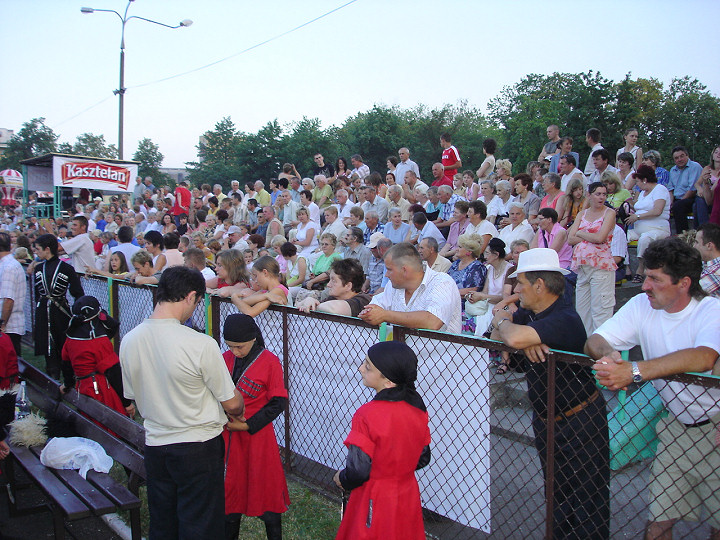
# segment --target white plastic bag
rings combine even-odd
[[[103,447],[98,443],[90,439],[79,437],[60,437],[50,439],[41,453],[40,458],[41,463],[47,467],[58,469],[79,469],[79,474],[85,479],[88,471],[92,469],[101,473],[108,473],[113,464],[113,459],[107,455]]]

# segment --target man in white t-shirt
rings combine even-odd
[[[414,328],[437,330],[458,334],[461,330],[461,300],[457,285],[449,275],[424,268],[422,259],[416,249],[410,243],[398,243],[385,254],[386,275],[390,283],[383,292],[375,296],[369,305],[358,316],[366,322],[373,325],[379,325],[383,322]]]
[[[584,174],[589,177],[594,172],[595,168],[592,157],[592,153],[603,148],[602,144],[600,143],[601,137],[601,133],[599,129],[595,128],[589,128],[586,133],[586,143],[591,149],[590,156],[589,156],[584,170]]]
[[[88,232],[88,219],[83,215],[73,217],[70,227],[73,237],[62,242],[59,246],[59,252],[67,254],[71,256],[71,263],[77,273],[84,273],[87,267],[95,268],[95,254],[93,246],[93,242],[90,238]]]
[[[224,538],[224,446],[222,432],[227,420],[226,413],[241,419],[244,412],[244,399],[235,388],[216,340],[184,325],[205,295],[205,280],[199,271],[182,266],[173,266],[161,274],[156,293],[157,303],[151,316],[128,333],[121,342],[120,353],[125,398],[135,401],[144,422],[146,436],[145,463],[147,474],[147,494],[150,517],[149,538],[177,538],[181,530],[183,538]]]
[[[587,189],[588,182],[582,171],[578,168],[574,156],[569,154],[560,158],[559,163],[560,171],[562,175],[560,190],[565,192],[570,181],[577,179],[581,180],[583,184],[583,188]]]
[[[599,182],[602,175],[605,171],[609,171],[617,173],[618,169],[613,166],[609,165],[609,160],[610,158],[609,153],[606,149],[602,148],[592,152],[591,156],[595,169],[588,178],[588,185],[594,182]]]
[[[183,254],[184,264],[186,267],[195,269],[201,272],[206,282],[211,279],[215,278],[216,276],[215,272],[207,266],[207,260],[203,251],[198,248],[187,248]]]
[[[644,252],[645,278],[642,288],[645,294],[635,296],[610,319],[601,325],[586,343],[585,352],[597,361],[593,366],[598,382],[613,390],[623,389],[631,384],[651,380],[671,415],[660,420],[656,428],[660,442],[653,465],[653,477],[650,487],[649,521],[646,538],[671,538],[673,525],[680,519],[698,521],[701,515],[708,516],[713,538],[720,534],[720,447],[715,442],[716,426],[720,419],[720,389],[664,380],[668,376],[688,372],[710,374],[720,351],[720,302],[705,295],[699,283],[702,267],[701,254],[678,238],[666,238],[652,243]],[[645,361],[628,362],[621,359],[618,351],[627,350],[639,344]]]

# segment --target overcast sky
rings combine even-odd
[[[528,73],[579,72],[593,69],[618,82],[629,70],[634,77],[657,77],[666,84],[675,76],[697,77],[713,94],[720,95],[720,32],[716,29],[720,14],[719,0],[636,0],[593,2],[588,1],[472,0],[358,0],[294,32],[208,68],[160,82],[156,82],[229,57],[344,5],[350,0],[258,1],[223,0],[136,0],[128,13],[173,25],[186,18],[195,21],[191,27],[172,30],[134,19],[126,25],[125,159],[131,158],[140,139],[149,136],[165,156],[164,167],[180,167],[196,158],[197,138],[225,116],[230,116],[239,130],[252,132],[276,117],[282,125],[308,117],[319,117],[325,128],[377,103],[407,108],[423,103],[432,107],[464,100],[481,108],[505,86],[514,84]],[[29,119],[42,116],[63,141],[73,142],[80,133],[104,134],[107,142],[117,143],[118,100],[111,92],[118,87],[121,20],[112,13],[81,14],[81,6],[125,11],[126,0],[0,0],[0,28],[2,32],[0,126],[17,131]]]

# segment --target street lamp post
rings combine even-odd
[[[123,159],[124,147],[124,96],[126,89],[124,85],[125,59],[125,45],[124,36],[126,23],[132,19],[138,19],[168,28],[173,29],[184,27],[188,27],[194,23],[189,19],[185,19],[175,26],[168,25],[157,21],[138,16],[132,16],[128,17],[128,11],[131,4],[135,0],[129,0],[123,16],[115,10],[103,9],[98,9],[87,7],[82,7],[81,12],[87,14],[98,12],[105,12],[114,13],[121,19],[122,27],[120,51],[119,88],[112,92],[119,97],[119,116],[118,139],[118,149],[119,159]]]

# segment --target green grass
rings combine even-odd
[[[289,509],[283,516],[283,538],[287,540],[329,540],[334,538],[340,523],[339,509],[340,505],[339,500],[334,502],[312,491],[299,482],[288,477],[288,487],[290,494],[291,504]],[[266,538],[264,524],[259,518],[245,517],[242,522],[240,536],[244,540],[262,540]],[[141,522],[144,537],[148,534],[149,517],[147,501],[146,489],[144,485],[140,489],[140,497],[142,502],[141,513]],[[41,370],[45,372],[45,358],[35,356],[29,347],[23,345],[23,356],[24,360]],[[109,474],[117,481],[124,484],[127,482],[127,476],[122,466],[115,462]],[[129,513],[121,511],[119,514],[124,521],[129,524]]]

